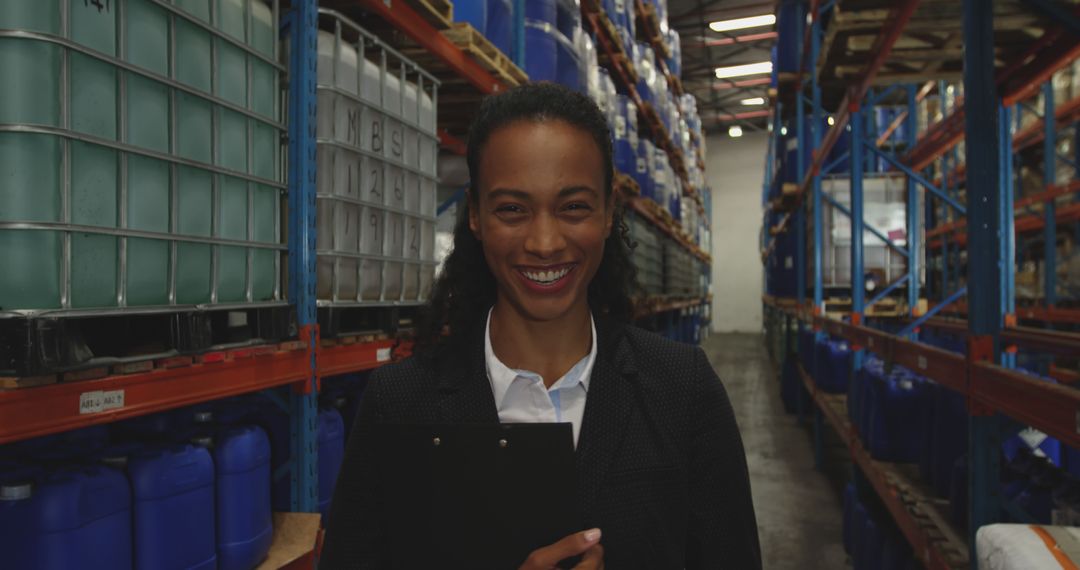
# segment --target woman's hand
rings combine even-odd
[[[518,570],[555,570],[560,561],[579,555],[583,555],[581,562],[575,566],[574,570],[604,570],[603,553],[603,548],[599,543],[601,535],[600,529],[596,528],[589,530],[572,534],[551,545],[533,551]]]

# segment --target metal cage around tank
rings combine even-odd
[[[201,305],[284,304],[281,282],[283,245],[284,141],[282,65],[278,63],[277,5],[255,0],[233,0],[211,3],[120,0],[83,2],[13,0],[0,7],[0,65],[8,76],[0,88],[0,242],[0,259],[7,267],[19,267],[0,281],[0,304],[4,310],[122,310]]]
[[[415,63],[339,13],[319,9],[317,109],[317,296],[319,306],[359,306],[423,304],[435,276],[434,237],[437,186],[436,169],[438,142],[435,126],[439,82]]]

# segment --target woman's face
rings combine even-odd
[[[613,208],[606,200],[604,168],[601,151],[588,132],[561,120],[537,121],[521,120],[502,127],[492,133],[481,154],[479,165],[480,177],[472,186],[478,194],[469,210],[469,227],[482,244],[486,261],[496,280],[500,299],[507,301],[530,320],[549,321],[565,315],[573,308],[587,304],[587,289],[602,260],[605,240],[611,232]]]

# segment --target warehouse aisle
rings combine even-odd
[[[746,450],[765,570],[805,569],[844,569],[846,557],[842,545],[842,499],[830,479],[814,469],[811,430],[798,425],[795,417],[784,413],[779,396],[779,385],[771,369],[761,335],[746,334],[711,335],[702,345],[717,373],[723,381],[734,408]]]

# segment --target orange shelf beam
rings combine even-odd
[[[961,246],[966,245],[967,239],[966,233],[958,231],[966,227],[966,220],[959,221],[944,225],[927,232],[928,244],[929,249],[938,249],[942,247],[946,239]],[[1016,234],[1027,234],[1041,231],[1045,225],[1045,217],[1041,215],[1018,215],[1013,222]],[[1074,203],[1058,207],[1055,212],[1056,223],[1060,225],[1066,224],[1080,220],[1080,203]],[[1058,195],[1071,193],[1076,190],[1071,190],[1062,193],[1056,190],[1040,194],[1044,195],[1053,194]],[[956,233],[956,235],[940,237],[936,239],[929,239],[949,233]]]
[[[378,341],[328,347],[321,347],[317,356],[317,365],[320,377],[324,377],[370,370],[377,368],[394,360],[401,357],[402,351],[411,348],[411,342],[405,348],[395,339],[388,339]]]
[[[280,350],[276,346],[222,353],[223,360],[168,369],[156,369],[149,372],[0,392],[0,444],[114,421],[294,383],[301,384],[309,378],[311,357],[308,349]]]
[[[1028,424],[1074,447],[1080,446],[1080,435],[1076,428],[1077,417],[1080,417],[1080,392],[1070,387],[1044,382],[1016,371],[1003,368],[988,362],[969,362],[968,357],[907,340],[881,331],[820,316],[814,316],[796,306],[782,307],[770,298],[763,298],[764,301],[805,322],[811,322],[814,328],[848,340],[852,346],[870,350],[886,357],[891,363],[903,366],[969,398],[987,408]],[[1073,313],[1080,315],[1080,310],[1072,309]]]

